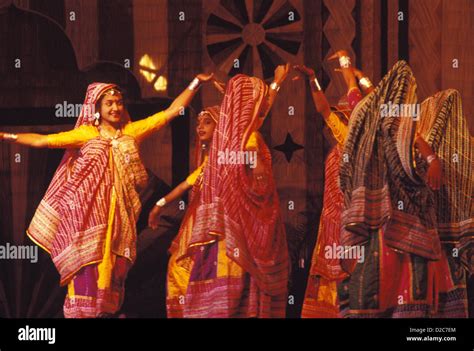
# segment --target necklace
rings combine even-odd
[[[119,143],[117,139],[121,136],[121,129],[117,129],[114,136],[108,135],[106,134],[108,133],[104,133],[105,130],[99,126],[98,128],[101,136],[109,140],[110,140],[110,144],[115,148],[118,146],[118,142]]]

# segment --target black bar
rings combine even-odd
[[[400,60],[404,60],[409,62],[409,0],[399,0],[399,11],[403,12],[403,21],[399,21],[398,40],[398,56]]]

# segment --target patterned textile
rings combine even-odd
[[[454,243],[459,252],[463,264],[470,273],[474,273],[474,204],[472,200],[474,196],[474,178],[472,173],[474,153],[472,140],[462,109],[461,97],[458,91],[450,89],[438,93],[424,101],[421,105],[421,116],[420,121],[417,125],[417,131],[430,145],[441,161],[443,169],[443,185],[439,191],[434,192],[438,233],[442,243]],[[422,177],[426,165],[423,164],[419,169]]]
[[[284,229],[280,215],[278,199],[271,169],[271,156],[268,147],[264,144],[263,139],[259,138],[258,162],[263,164],[266,173],[264,185],[254,183],[254,178],[249,176],[246,164],[218,164],[219,152],[231,151],[238,152],[244,150],[248,139],[255,129],[261,125],[260,110],[265,94],[265,84],[259,79],[238,75],[229,81],[221,109],[219,122],[215,131],[209,157],[209,163],[204,173],[201,202],[198,208],[190,248],[211,243],[225,238],[227,246],[227,255],[237,262],[243,269],[256,279],[258,286],[269,295],[279,295],[287,292],[288,260]]]
[[[388,246],[401,251],[415,254],[430,259],[439,259],[441,255],[441,245],[436,229],[436,219],[433,194],[411,168],[413,160],[412,154],[415,129],[415,123],[400,123],[413,117],[389,115],[381,118],[382,107],[390,104],[399,106],[403,104],[408,106],[416,104],[416,84],[411,70],[405,61],[399,61],[382,80],[374,91],[363,99],[356,107],[351,116],[349,127],[349,134],[342,153],[347,157],[342,159],[340,172],[341,188],[344,194],[344,210],[342,220],[342,245],[354,246],[368,242],[370,233],[375,229],[384,226],[384,237]]]
[[[440,259],[435,261],[426,259],[422,257],[392,249],[385,244],[383,229],[371,233],[369,242],[364,245],[364,261],[356,264],[350,276],[338,284],[339,316],[347,318],[464,318],[468,317],[467,306],[466,272],[460,264],[459,260],[452,256],[452,245],[443,245]]]
[[[325,183],[323,204],[316,244],[313,254],[302,312],[302,318],[334,318],[338,317],[339,309],[337,297],[337,291],[336,282],[341,280],[347,276],[340,264],[340,259],[335,257],[326,257],[326,248],[340,245],[340,238],[341,218],[343,206],[343,196],[339,186],[339,167],[342,151],[342,146],[336,145],[327,156],[325,167]]]
[[[80,268],[92,262],[98,262],[102,258],[109,208],[113,178],[108,170],[110,152],[109,141],[97,138],[83,146],[79,152],[73,148],[67,150],[55,174],[51,183],[32,220],[27,232],[31,239],[50,253],[61,277],[60,285],[65,285]],[[93,123],[92,109],[85,106],[94,106],[104,92],[116,86],[112,84],[94,83],[88,87],[83,108],[76,124],[76,128]],[[101,198],[105,201],[93,201]]]
[[[66,317],[94,317],[120,308],[123,292],[123,284],[115,284],[124,280],[129,267],[136,259],[136,222],[141,209],[138,191],[146,185],[147,174],[140,158],[137,142],[167,123],[166,114],[158,113],[146,119],[131,123],[128,113],[125,109],[121,136],[112,141],[101,136],[95,126],[91,126],[93,109],[84,107],[96,104],[101,95],[116,85],[99,83],[89,85],[86,95],[85,103],[74,130],[48,136],[48,144],[52,147],[61,147],[68,148],[62,161],[51,183],[32,220],[27,233],[33,241],[49,252],[60,275],[60,285],[69,285],[64,310]],[[98,295],[93,297],[91,291],[96,291]],[[111,300],[102,300],[109,296]]]
[[[111,315],[118,311],[123,302],[125,286],[125,280],[131,264],[127,258],[113,254],[112,249],[112,237],[113,233],[116,201],[116,195],[114,191],[112,193],[111,206],[109,214],[108,225],[104,247],[104,254],[100,263],[88,265],[81,268],[68,284],[68,290],[64,305],[64,314],[66,318],[94,318],[106,315]]]
[[[473,151],[465,137],[458,97],[453,91],[441,92],[423,103],[420,123],[418,128],[441,158],[445,169],[443,177],[448,181],[438,193],[432,191],[423,181],[425,164],[416,155],[413,145],[416,125],[413,116],[381,116],[383,104],[416,104],[415,82],[410,69],[402,60],[387,74],[377,88],[358,105],[351,116],[349,136],[343,151],[349,158],[349,162],[341,162],[340,178],[345,200],[342,222],[343,228],[341,242],[345,245],[358,245],[364,248],[365,255],[363,262],[343,262],[343,267],[351,274],[338,285],[338,294],[341,317],[419,317],[452,318],[467,317],[466,270],[458,256],[453,254],[455,247],[461,248],[460,254],[467,253],[469,247],[469,225],[462,224],[472,220],[471,204],[465,194],[454,195],[454,189],[472,194],[472,170],[465,166]],[[461,153],[459,165],[447,165],[454,149]],[[453,241],[443,240],[443,221],[450,223],[450,227],[458,230],[444,231]],[[445,152],[441,146],[444,142],[456,146]],[[445,128],[451,122],[453,127]]]
[[[64,314],[65,318],[94,318],[111,316],[117,312],[122,304],[124,297],[125,283],[130,264],[128,260],[120,256],[113,256],[114,260],[110,262],[110,265],[103,269],[98,265],[91,265],[83,267],[73,278],[68,285],[68,291],[64,305]],[[99,287],[99,283],[105,275],[110,280],[103,287]]]
[[[284,229],[280,215],[277,195],[271,172],[271,160],[270,153],[261,136],[254,131],[263,123],[259,112],[267,90],[264,83],[257,79],[239,75],[229,81],[214,135],[210,152],[202,179],[193,189],[194,196],[182,225],[179,236],[173,245],[168,274],[168,317],[198,317],[202,318],[223,317],[281,317],[285,315],[288,272],[288,259]],[[245,164],[218,163],[219,152],[256,151],[258,164],[264,171],[262,179],[257,180]]]

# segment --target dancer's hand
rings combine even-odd
[[[286,64],[277,66],[274,72],[274,82],[276,82],[279,86],[286,79],[290,70],[290,64],[288,63]]]
[[[155,205],[151,211],[149,215],[148,222],[148,226],[153,229],[155,229],[158,227],[160,214],[162,207],[158,206]]]
[[[341,57],[345,56],[349,57],[349,55],[347,51],[344,50],[340,50],[338,51],[329,57],[328,60],[339,59]]]
[[[428,167],[427,173],[426,176],[426,181],[430,188],[434,190],[439,190],[441,186],[442,178],[442,166],[440,161],[438,157],[432,161]]]
[[[195,76],[202,82],[208,82],[212,80],[214,75],[214,73],[206,74],[202,73]]]
[[[293,66],[294,69],[305,76],[309,79],[313,79],[315,76],[315,71],[312,69],[304,65],[297,65]]]
[[[222,94],[225,94],[226,84],[217,80],[217,79],[214,78],[212,79],[214,87]]]

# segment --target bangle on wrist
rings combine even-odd
[[[364,90],[366,90],[373,86],[372,82],[370,81],[368,77],[362,77],[359,81],[359,83],[363,89]]]
[[[198,90],[201,85],[201,82],[196,76],[189,85],[188,88],[188,89],[192,91]]]
[[[16,134],[8,133],[4,133],[2,139],[6,141],[11,141],[15,142],[18,138],[18,135]]]
[[[164,207],[166,204],[167,203],[165,198],[164,197],[162,198],[156,202],[156,206],[160,207]]]
[[[277,93],[280,89],[280,85],[274,81],[274,83],[273,81],[270,85],[270,89],[275,90]]]
[[[429,166],[434,160],[436,160],[438,158],[436,154],[432,154],[428,156],[427,156],[426,160]]]
[[[343,56],[339,57],[339,63],[341,68],[349,68],[351,65],[351,61],[349,56]]]
[[[312,77],[309,79],[311,90],[314,91],[320,91],[322,90],[320,85],[316,77]]]

